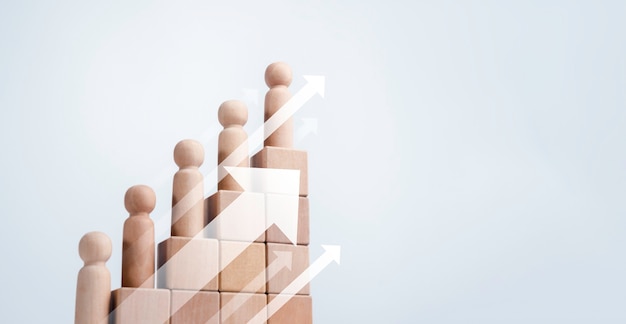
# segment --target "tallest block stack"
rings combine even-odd
[[[292,260],[290,269],[284,267],[275,274],[267,273],[267,293],[268,303],[280,293],[295,294],[284,306],[270,317],[268,324],[289,323],[312,323],[312,301],[308,284],[298,291],[285,291],[288,285],[309,267],[309,213],[307,152],[293,149],[293,120],[290,118],[271,134],[265,134],[266,139],[263,148],[251,158],[251,167],[300,170],[300,184],[298,202],[298,226],[296,242],[291,243],[275,224],[268,228],[266,235],[266,268],[275,260],[281,251],[291,252]],[[266,68],[265,75],[265,81],[269,89],[265,97],[265,121],[272,117],[291,97],[288,88],[292,80],[292,73],[290,67],[284,63],[273,63]],[[272,206],[281,206],[271,201],[281,201],[277,194],[266,194],[266,212],[269,214],[277,211],[272,210]],[[269,312],[275,311],[269,308]]]

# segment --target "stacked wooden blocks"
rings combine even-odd
[[[223,103],[218,110],[218,119],[224,127],[218,138],[218,190],[206,199],[204,195],[203,177],[198,168],[204,161],[204,150],[201,144],[193,140],[182,140],[174,148],[174,159],[179,168],[173,180],[171,237],[159,243],[155,253],[154,226],[149,214],[154,209],[156,198],[151,188],[141,185],[131,187],[125,195],[125,206],[129,213],[123,229],[122,288],[110,291],[110,275],[105,265],[111,253],[111,242],[103,233],[95,232],[86,234],[79,245],[80,256],[86,262],[79,274],[77,286],[75,323],[172,323],[267,323],[271,324],[294,323],[304,324],[312,323],[312,302],[308,281],[296,289],[289,285],[297,279],[306,276],[309,265],[309,217],[307,152],[293,149],[293,122],[290,116],[274,129],[265,128],[265,146],[252,157],[248,158],[248,137],[243,128],[249,116],[243,102],[232,100]],[[252,192],[229,172],[230,168],[297,170],[297,193],[275,192]],[[266,69],[265,80],[270,88],[265,97],[265,123],[292,97],[288,88],[292,79],[291,69],[285,63],[273,63]],[[297,235],[288,234],[270,220],[285,212],[287,204],[294,212],[293,219],[297,218]],[[272,309],[268,304],[281,299],[280,308]],[[155,274],[155,260],[159,271]]]

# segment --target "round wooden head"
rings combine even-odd
[[[101,262],[106,262],[110,258],[112,250],[112,244],[110,238],[105,234],[101,232],[89,232],[82,237],[79,243],[79,255],[86,265]]]
[[[284,86],[288,87],[292,81],[292,71],[289,65],[283,62],[276,62],[271,64],[266,68],[265,75],[265,81],[268,87]]]
[[[154,210],[156,202],[156,196],[154,191],[149,187],[145,185],[136,185],[129,188],[126,193],[124,198],[124,202],[126,210],[128,211],[130,215],[142,214],[143,213],[148,214]]]
[[[189,139],[180,141],[175,147],[174,152],[174,160],[179,168],[192,167],[199,167],[204,161],[204,149],[201,143],[197,141]]]
[[[237,100],[228,100],[221,104],[218,110],[218,120],[222,126],[227,127],[233,125],[244,126],[248,119],[248,110],[244,102]]]

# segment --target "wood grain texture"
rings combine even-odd
[[[263,310],[266,305],[267,299],[266,294],[242,293],[238,293],[220,292],[220,305],[222,313],[233,314],[226,318],[221,318],[221,324],[237,324],[246,323],[256,315],[259,311]],[[296,322],[291,322],[295,324]]]
[[[138,288],[132,288],[122,287],[111,292],[111,299],[112,311],[111,315],[114,324],[156,324],[169,323],[170,311],[170,290],[164,289]]]
[[[159,267],[158,276],[158,284],[159,288],[217,291],[218,287],[218,265],[219,260],[218,255],[218,241],[214,239],[177,237],[171,237],[158,244],[158,263]]]
[[[170,324],[219,324],[219,313],[220,305],[218,292],[204,291],[171,290],[171,306],[172,310],[177,309],[171,316],[170,320]]]
[[[267,265],[271,264],[277,257],[275,253],[277,251],[284,251],[292,253],[292,260],[291,269],[283,268],[276,274],[272,276],[267,282],[267,293],[281,293],[290,283],[307,269],[309,265],[309,250],[308,246],[304,246],[288,244],[266,243],[266,247]],[[306,295],[310,294],[310,285],[308,284],[296,293],[298,294]]]
[[[276,298],[287,298],[288,300],[285,304],[268,319],[267,324],[313,324],[312,300],[311,296],[304,296],[298,295],[285,297],[274,294],[268,294],[268,304],[272,302]]]
[[[229,241],[220,241],[220,263],[219,288],[220,292],[248,292],[265,293],[265,267],[266,269],[265,246],[263,243],[253,243]],[[253,287],[258,287],[252,290],[244,290],[248,284]],[[225,260],[233,260],[227,266]]]

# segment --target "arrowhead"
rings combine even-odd
[[[340,264],[340,255],[341,247],[337,245],[322,245],[322,246],[326,252],[324,253],[328,253],[337,264]]]
[[[308,81],[308,85],[313,87],[315,89],[316,93],[320,94],[321,97],[324,97],[325,83],[325,77],[323,76],[319,76],[305,75],[304,78]]]
[[[278,257],[272,262],[276,264],[277,268],[274,268],[278,271],[283,268],[287,268],[287,269],[291,270],[292,264],[292,254],[294,254],[290,251],[274,251],[274,254]]]

